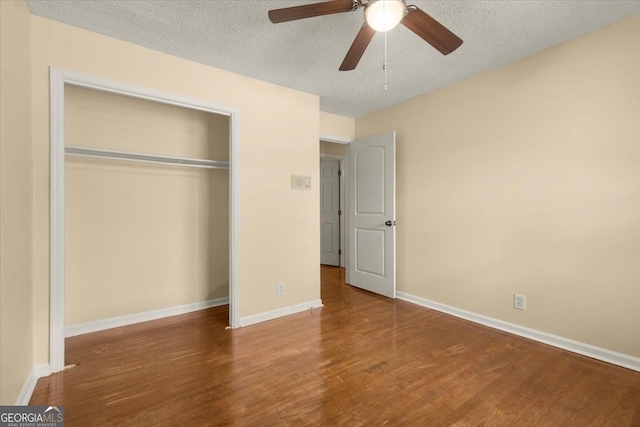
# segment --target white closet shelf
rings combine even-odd
[[[160,164],[215,169],[229,169],[229,162],[170,156],[164,156],[151,154],[120,151],[90,148],[73,146],[65,146],[65,154],[70,156],[99,158]]]

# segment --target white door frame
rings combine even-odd
[[[240,238],[239,210],[240,188],[240,114],[239,110],[202,101],[170,94],[159,91],[56,68],[50,66],[50,279],[50,329],[49,360],[51,372],[64,370],[65,337],[64,331],[65,303],[65,239],[64,186],[65,182],[64,95],[65,84],[142,99],[192,109],[229,116],[229,176],[230,210],[229,214],[230,230],[229,254],[230,258],[229,281],[229,295],[230,323],[232,328],[239,327],[240,302],[239,298]]]
[[[339,181],[340,201],[340,210],[343,212],[339,219],[340,235],[340,248],[343,252],[340,256],[339,267],[346,267],[348,253],[346,245],[348,239],[344,238],[347,232],[346,225],[347,227],[347,220],[348,210],[347,212],[348,199],[346,191],[348,186],[345,183],[348,176],[347,171],[347,166],[348,164],[346,156],[335,155],[320,153],[320,161],[324,158],[334,159],[339,161],[341,174]]]

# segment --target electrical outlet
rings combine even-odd
[[[526,296],[517,294],[514,294],[514,300],[513,304],[515,309],[523,310],[523,312],[526,308]]]
[[[279,295],[283,295],[285,292],[285,286],[284,282],[279,282],[277,285],[277,294]]]

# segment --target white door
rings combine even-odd
[[[339,214],[340,204],[339,182],[340,178],[339,174],[340,164],[338,160],[328,159],[323,159],[320,164],[320,186],[321,232],[321,264],[336,266],[340,266],[340,218]]]
[[[373,292],[392,298],[396,297],[395,282],[395,131],[349,143],[349,284]]]

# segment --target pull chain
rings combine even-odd
[[[387,88],[387,31],[384,31],[384,56],[383,61],[384,83],[384,89],[386,92]],[[387,17],[386,16],[386,2],[383,2],[383,16]]]
[[[385,92],[388,88],[387,87],[387,33],[385,30],[384,35],[384,58],[383,62],[384,80],[384,88]]]

